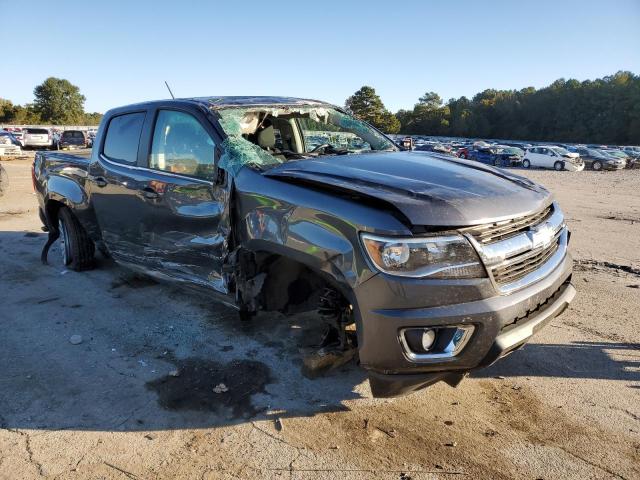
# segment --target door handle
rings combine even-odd
[[[101,188],[105,187],[108,183],[107,180],[103,177],[94,177],[93,180],[96,185],[97,186]]]
[[[147,199],[156,199],[160,196],[159,195],[153,188],[149,187],[144,187],[141,191],[143,197]]]

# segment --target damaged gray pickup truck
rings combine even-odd
[[[242,319],[250,319],[257,311],[275,311],[290,314],[314,310],[328,328],[318,343],[320,352],[356,351],[361,366],[368,371],[373,396],[394,396],[414,391],[442,380],[455,387],[472,370],[486,366],[523,345],[539,329],[568,307],[576,292],[571,282],[572,260],[567,250],[570,235],[560,208],[547,190],[523,177],[479,163],[433,153],[403,151],[386,136],[337,107],[319,101],[274,97],[211,97],[148,102],[114,109],[104,116],[90,158],[54,152],[37,152],[33,168],[33,179],[48,240],[42,255],[45,263],[50,245],[60,241],[60,261],[73,270],[91,269],[96,248],[119,263],[155,277],[207,288],[211,297],[237,308]]]

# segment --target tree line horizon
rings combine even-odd
[[[545,88],[528,87],[518,90],[505,90],[487,89],[474,95],[471,99],[464,96],[449,99],[446,104],[437,93],[429,91],[420,97],[412,109],[402,109],[393,114],[385,106],[373,87],[365,85],[346,100],[344,107],[358,118],[367,122],[386,133],[414,135],[568,142],[573,143],[640,144],[640,77],[628,71],[620,71],[612,75],[593,80],[558,79]],[[0,123],[22,125],[48,124],[69,125],[98,125],[102,117],[101,113],[84,111],[85,98],[78,87],[65,79],[50,77],[34,88],[34,102],[23,105],[15,105],[9,100],[0,98]]]
[[[401,109],[394,114],[388,111],[373,87],[364,86],[347,99],[345,107],[358,117],[386,133],[433,136],[548,141],[575,143],[627,144],[640,145],[640,77],[628,71],[620,71],[612,75],[593,80],[558,79],[545,88],[526,87],[520,90],[505,90],[487,89],[474,95],[471,99],[464,96],[450,99],[445,103],[437,93],[428,90],[410,110]]]

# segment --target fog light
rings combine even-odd
[[[432,347],[434,343],[436,338],[436,334],[435,330],[431,329],[425,329],[423,332],[421,341],[423,350],[425,351],[429,351],[431,347]]]
[[[422,328],[418,327],[401,329],[399,333],[399,340],[406,356],[412,361],[418,362],[441,361],[445,359],[450,359],[458,355],[465,347],[471,338],[475,329],[473,325],[448,325],[429,328]]]

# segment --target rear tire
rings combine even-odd
[[[63,265],[74,271],[81,271],[93,268],[94,262],[95,245],[77,219],[67,207],[61,207],[58,213],[58,224],[60,231],[60,242],[62,261]]]
[[[528,159],[524,159],[522,162],[523,169],[524,168],[529,169],[531,166],[530,161]]]
[[[598,161],[594,161],[592,165],[592,169],[595,171],[599,171],[602,170],[602,163]]]
[[[554,169],[557,171],[561,171],[564,169],[564,165],[563,162],[559,161],[556,161],[554,164]]]

